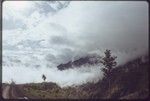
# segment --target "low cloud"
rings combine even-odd
[[[72,69],[74,70],[67,70],[63,72],[58,71],[55,66],[59,65],[57,64],[68,62],[68,61],[77,59],[90,53],[97,53],[102,56],[105,49],[109,49],[118,57],[117,61],[119,65],[123,64],[137,57],[148,53],[148,27],[149,29],[148,20],[148,2],[136,1],[137,2],[120,1],[116,2],[112,1],[103,2],[105,1],[72,1],[69,3],[62,2],[61,4],[47,1],[37,2],[32,2],[29,3],[33,6],[25,8],[24,11],[17,11],[12,7],[7,7],[7,3],[4,4],[3,13],[3,21],[4,25],[3,32],[3,47],[5,47],[2,52],[8,52],[6,56],[10,57],[12,53],[14,55],[19,59],[21,59],[14,53],[19,51],[17,50],[12,50],[11,46],[20,47],[19,52],[27,58],[23,58],[25,63],[30,64],[32,63],[26,60],[32,60],[33,64],[31,66],[39,65],[40,69],[39,70],[35,69],[23,69],[26,68],[25,64],[20,65],[17,67],[13,67],[16,71],[6,70],[10,68],[7,64],[3,73],[4,81],[8,81],[12,76],[16,82],[41,82],[40,77],[42,73],[46,73],[50,81],[55,81],[61,85],[82,84],[84,80],[86,80],[91,77],[90,81],[91,80],[98,77],[96,71],[99,69],[94,69],[90,72],[86,73],[81,72],[84,67],[80,70]],[[25,50],[20,46],[16,45],[26,39],[28,44],[36,45],[32,48]],[[23,76],[24,79],[17,78],[15,74],[17,70],[21,70],[18,75],[22,74],[23,70],[29,72],[28,75]],[[29,43],[35,40],[43,40],[36,44]],[[13,65],[17,63],[10,62],[4,59],[6,63]],[[32,57],[38,57],[34,63]],[[44,67],[55,67],[55,69],[49,69]],[[34,79],[36,74],[38,75],[38,79]],[[27,79],[29,76],[33,77],[29,80]],[[30,57],[31,53],[36,56]],[[59,10],[56,13],[55,10]],[[57,76],[55,78],[55,72]],[[63,4],[63,6],[59,5]],[[9,24],[9,22],[13,24]]]

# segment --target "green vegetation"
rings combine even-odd
[[[114,66],[115,67],[117,63],[117,62],[114,60],[118,57],[114,56],[111,55],[111,51],[107,49],[106,50],[104,53],[105,53],[105,57],[102,58],[102,62],[101,63],[106,67],[102,68],[102,70],[105,78],[106,76],[109,87],[108,85],[108,87],[109,91],[108,89],[109,92],[106,92],[110,94],[111,92],[110,85],[110,81],[112,74],[111,76],[112,72]]]
[[[141,57],[140,57],[125,64],[121,66],[114,68],[112,67],[116,66],[116,60],[115,62],[116,57],[111,55],[111,51],[110,50],[106,50],[105,55],[106,56],[102,58],[103,60],[102,62],[104,66],[103,71],[105,75],[103,79],[94,84],[95,83],[88,83],[78,86],[72,87],[74,86],[66,87],[62,88],[55,83],[49,82],[45,82],[47,76],[43,77],[45,76],[42,77],[44,81],[43,83],[34,83],[24,84],[20,85],[21,90],[25,96],[26,96],[31,99],[143,99],[148,97],[149,93],[149,82],[148,75],[149,61],[149,57],[145,55],[145,60],[143,61]],[[15,83],[12,79],[12,85],[16,84]],[[2,86],[6,86],[6,83],[5,85]]]
[[[32,84],[28,84],[24,85],[24,88],[23,86],[26,95],[31,96],[35,98],[51,98],[49,99],[58,98],[58,99],[61,98],[59,99],[65,98],[76,99],[86,97],[88,97],[87,93],[80,90],[75,87],[60,88],[57,84],[50,82],[48,83],[42,83]]]
[[[103,53],[105,53],[105,57],[102,58],[102,64],[106,67],[102,68],[102,70],[104,73],[105,78],[107,75],[107,77],[110,76],[112,71],[113,67],[115,67],[117,63],[115,60],[117,57],[115,56],[111,56],[111,51],[109,50],[107,50]]]
[[[142,99],[147,98],[149,93],[148,84],[149,84],[148,80],[148,69],[149,65],[148,61],[146,62],[142,62],[141,58],[138,58],[134,60],[129,62],[122,66],[117,67],[112,69],[110,78],[107,76],[98,82],[94,84],[95,83],[90,83],[84,84],[80,86],[72,87],[67,87],[63,88],[59,87],[56,83],[48,82],[40,83],[26,84],[23,86],[25,94],[30,98],[39,98],[58,99]],[[109,83],[108,81],[109,79]]]
[[[99,90],[97,90],[95,94],[93,94],[94,97],[98,97],[106,99],[106,98],[110,98],[117,99],[115,98],[122,99],[143,99],[148,97],[149,93],[149,83],[148,74],[149,62],[143,62],[142,63],[141,58],[136,58],[138,59],[129,62],[122,66],[117,67],[112,70],[111,77],[109,78],[107,77],[102,80],[99,84],[99,87],[97,86]],[[110,80],[110,86],[109,88],[108,80]],[[104,93],[101,93],[102,92]]]

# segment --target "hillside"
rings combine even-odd
[[[94,84],[95,83],[88,83],[78,86],[67,87],[63,88],[59,87],[56,83],[49,82],[41,83],[34,83],[18,85],[17,84],[18,88],[20,88],[24,95],[31,99],[42,98],[47,98],[54,99],[52,98],[63,99],[67,99],[65,98],[72,99],[118,99],[143,99],[148,97],[149,93],[149,89],[148,83],[149,85],[148,79],[148,75],[149,61],[147,56],[146,58],[143,62],[143,60],[144,59],[138,58],[127,63],[125,65],[114,68],[110,79],[107,77],[104,78],[100,81]]]
[[[61,64],[56,67],[60,70],[63,70],[71,68],[78,67],[78,68],[84,65],[96,65],[100,63],[101,61],[100,62],[101,57],[97,55],[87,55],[89,56],[82,57],[76,60],[67,62],[68,63]]]
[[[149,93],[149,82],[148,75],[149,61],[147,56],[145,61],[144,61],[140,58],[138,58],[125,64],[125,65],[118,67],[114,69],[113,68],[112,74],[110,78],[111,79],[107,78],[107,77],[102,80],[96,88],[98,88],[98,90],[94,93],[91,95],[95,98],[108,98],[131,99],[135,99],[144,98],[148,97]],[[108,82],[109,80],[109,84]],[[101,93],[102,92],[104,93]]]

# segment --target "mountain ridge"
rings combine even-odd
[[[84,65],[96,65],[101,63],[101,58],[103,58],[97,55],[88,55],[83,57],[82,57],[73,61],[70,61],[66,63],[58,65],[57,68],[60,70],[65,70],[70,68],[74,68],[74,67],[78,68]]]

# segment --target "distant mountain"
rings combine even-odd
[[[63,70],[71,68],[78,67],[78,68],[84,65],[95,65],[101,63],[100,59],[101,61],[101,57],[97,55],[90,55],[88,56],[82,57],[74,61],[70,61],[66,63],[58,65],[57,67],[59,70]]]

